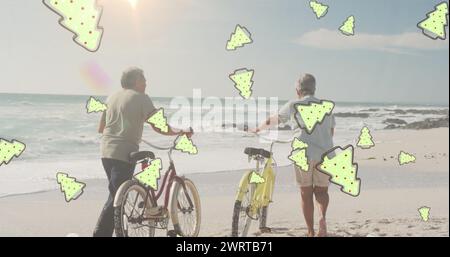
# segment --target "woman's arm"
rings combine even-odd
[[[278,115],[274,115],[270,117],[266,120],[266,122],[262,124],[258,127],[253,130],[254,131],[250,130],[250,131],[255,133],[259,133],[259,132],[267,129],[277,125],[279,124],[279,119]]]

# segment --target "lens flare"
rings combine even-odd
[[[128,0],[128,1],[133,9],[135,9],[137,5],[139,0]]]

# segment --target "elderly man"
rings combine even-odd
[[[299,139],[308,144],[307,153],[310,169],[309,171],[302,171],[295,165],[295,171],[296,179],[301,191],[302,207],[304,216],[308,230],[308,236],[315,236],[314,225],[314,195],[320,211],[319,230],[317,236],[327,236],[326,213],[329,201],[328,189],[329,183],[329,176],[317,170],[315,167],[321,160],[323,154],[333,147],[333,140],[335,121],[333,116],[327,116],[322,123],[318,124],[311,134],[302,131]],[[316,80],[311,74],[306,74],[300,79],[296,89],[298,99],[289,101],[282,107],[277,115],[270,117],[264,124],[252,131],[257,133],[272,126],[286,122],[294,117],[294,115],[299,115],[295,109],[295,105],[300,103],[307,104],[311,102],[319,102],[320,100],[314,97],[316,89]]]
[[[129,154],[139,150],[139,146],[142,136],[144,123],[156,110],[149,96],[145,94],[147,85],[143,70],[136,68],[130,68],[123,73],[121,81],[122,89],[109,97],[107,101],[108,109],[103,114],[99,126],[99,133],[102,133],[101,149],[102,161],[109,183],[109,196],[104,206],[93,234],[96,237],[109,237],[113,235],[114,227],[114,211],[113,203],[116,192],[122,183],[132,178],[135,166],[129,159]],[[176,135],[185,134],[192,135],[192,131],[186,132],[169,127],[169,133],[164,133],[159,130],[154,128],[159,133],[165,135]]]

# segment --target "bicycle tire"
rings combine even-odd
[[[145,187],[144,187],[138,182],[134,180],[129,180],[122,184],[116,194],[115,200],[121,204],[114,207],[114,229],[117,237],[129,237],[128,231],[125,227],[123,218],[125,205],[128,195],[132,190],[137,191],[140,196],[144,199],[146,199],[146,194],[147,192]],[[155,228],[149,226],[148,237],[154,237],[155,233]],[[150,208],[153,207],[151,201],[147,198],[146,206]],[[149,224],[154,226],[154,224]]]
[[[260,229],[263,228],[267,228],[267,224],[268,210],[268,206],[264,206],[263,208],[262,206],[260,217],[260,223],[259,227]]]
[[[247,190],[244,194],[241,200],[239,199],[236,200],[234,206],[232,220],[232,231],[231,236],[234,237],[246,237],[248,234],[249,229],[251,225],[252,220],[247,214],[247,209],[253,197],[255,187],[254,185],[250,185],[250,191],[247,183]],[[246,202],[248,201],[247,205],[243,210],[242,203],[243,205],[243,200],[247,200]],[[243,227],[239,225],[240,221],[245,218],[245,223],[243,223]],[[245,215],[241,216],[244,212]],[[247,176],[249,175],[244,175]]]
[[[174,181],[171,192],[170,200],[170,214],[175,231],[177,235],[185,237],[196,237],[199,235],[201,222],[201,204],[199,194],[197,189],[192,181],[188,179],[184,178],[183,181],[184,181],[185,187],[188,191],[189,196],[194,206],[194,210],[195,226],[192,231],[188,231],[186,226],[179,223],[182,218],[178,215],[180,214],[179,209],[179,197],[183,197],[186,198],[182,185],[178,182]],[[182,204],[187,204],[187,199],[183,202]],[[188,211],[190,215],[192,211]]]

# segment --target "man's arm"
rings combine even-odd
[[[103,112],[99,123],[98,129],[98,133],[102,134],[106,125],[106,112]]]

